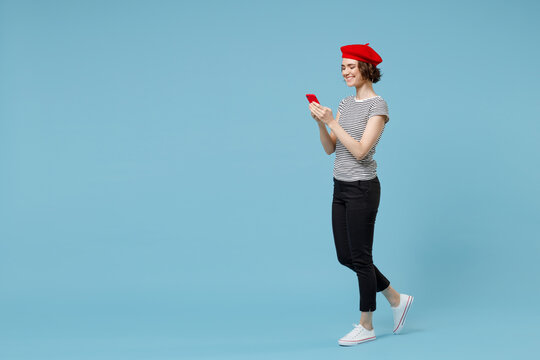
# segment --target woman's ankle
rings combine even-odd
[[[365,323],[359,322],[361,326],[362,325],[365,329],[372,331],[370,330],[373,330],[373,326],[372,323]]]
[[[382,292],[387,299],[391,306],[394,307],[398,306],[400,302],[400,294],[393,288],[389,285],[386,289],[382,291]]]
[[[392,307],[396,307],[399,306],[400,302],[400,295],[398,292],[397,296],[395,296],[390,299],[389,298],[389,302]]]

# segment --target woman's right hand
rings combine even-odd
[[[315,119],[318,124],[322,124],[323,122],[319,119],[318,118],[314,113],[310,111],[310,113],[313,118],[314,119]]]

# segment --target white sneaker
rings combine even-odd
[[[361,324],[353,324],[354,329],[342,338],[338,340],[338,344],[344,346],[350,346],[358,344],[364,342],[374,340],[376,338],[374,329],[370,330],[365,329]]]
[[[394,324],[394,328],[393,333],[396,334],[400,333],[403,328],[405,324],[406,317],[413,301],[414,297],[409,295],[404,294],[400,294],[400,304],[396,307],[391,307],[393,312]]]

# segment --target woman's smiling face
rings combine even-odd
[[[343,58],[342,65],[341,64],[342,75],[346,82],[347,86],[354,86],[360,83],[362,79],[358,66],[357,60],[351,59]]]

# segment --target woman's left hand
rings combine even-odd
[[[330,108],[322,106],[314,101],[309,104],[310,111],[318,118],[323,122],[328,125],[335,120],[333,116],[332,111]]]

